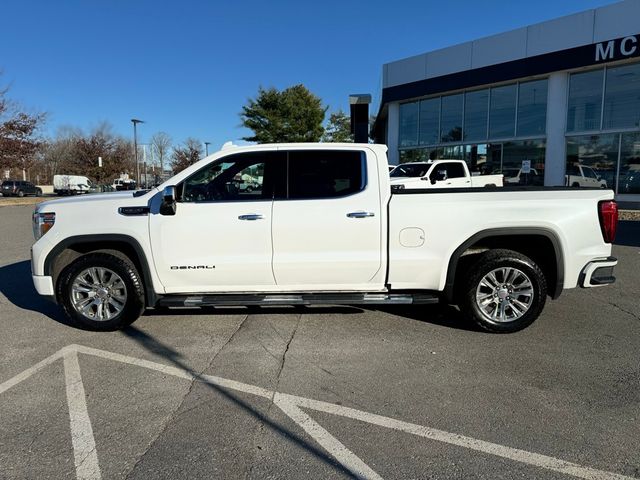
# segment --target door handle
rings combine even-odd
[[[360,218],[373,217],[375,214],[372,212],[356,211],[358,212],[352,212],[347,214],[347,217],[352,218]]]
[[[263,215],[261,214],[244,214],[246,215],[241,215],[237,218],[240,220],[257,220],[264,219]]]

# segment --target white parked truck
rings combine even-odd
[[[88,193],[95,187],[89,178],[85,176],[75,175],[54,175],[53,182],[54,193],[58,195],[73,195],[85,193]]]
[[[138,318],[147,307],[168,306],[355,304],[427,304],[441,301],[459,305],[464,315],[489,331],[510,332],[524,328],[540,315],[548,297],[557,298],[565,288],[602,286],[614,282],[613,270],[618,261],[610,255],[617,222],[617,207],[611,190],[559,188],[391,189],[385,146],[365,144],[270,144],[227,148],[196,163],[151,191],[113,193],[50,201],[37,205],[33,218],[32,276],[37,291],[56,300],[71,319],[86,327],[104,331],[124,327]],[[235,176],[258,170],[261,174],[252,190],[238,188]]]
[[[566,185],[573,187],[592,187],[607,188],[607,182],[591,167],[580,164],[574,164],[567,167],[565,178]]]
[[[413,162],[400,164],[390,172],[391,185],[397,189],[453,188],[503,186],[503,175],[471,175],[464,160],[444,159],[426,162]]]

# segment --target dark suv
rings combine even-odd
[[[0,192],[4,196],[15,196],[22,197],[27,195],[42,196],[42,190],[31,183],[26,181],[10,180],[5,180],[0,187]]]

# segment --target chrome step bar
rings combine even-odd
[[[432,304],[439,303],[439,297],[434,293],[423,293],[305,293],[283,294],[226,294],[204,295],[166,295],[159,300],[158,305],[169,307],[235,306],[300,305],[355,305],[368,304],[372,305],[381,304]]]

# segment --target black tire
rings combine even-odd
[[[132,323],[141,316],[145,308],[145,299],[143,283],[142,279],[132,262],[126,257],[121,258],[107,253],[94,252],[80,257],[65,268],[61,273],[57,283],[57,299],[62,306],[67,316],[76,324],[87,329],[98,331],[112,331],[124,328]],[[122,311],[108,320],[99,321],[89,318],[81,313],[74,307],[72,299],[72,285],[77,276],[87,269],[93,267],[101,267],[112,271],[120,277],[126,288],[126,298]]]
[[[573,188],[579,188],[580,186],[581,185],[577,182],[575,182],[570,186]]]
[[[42,190],[39,188],[37,188],[35,194],[36,197],[41,197],[42,195]]]
[[[21,190],[20,189],[17,193],[17,196],[21,198],[25,196],[24,192]]]
[[[536,320],[543,310],[546,301],[547,291],[547,283],[543,272],[535,262],[523,254],[508,249],[494,249],[481,254],[465,273],[460,292],[460,308],[465,316],[486,331],[497,333],[511,333],[524,329]],[[481,283],[485,277],[496,270],[510,268],[520,272],[525,275],[513,278],[515,283],[516,278],[522,281],[528,280],[533,291],[532,298],[517,296],[512,293],[502,285],[498,285],[497,293],[493,294],[496,300],[489,298],[485,308],[491,308],[490,304],[495,304],[495,310],[499,311],[503,301],[505,302],[502,313],[507,316],[511,313],[514,317],[519,314],[518,318],[501,320],[489,318],[489,314],[478,305],[477,294],[491,297],[491,290]],[[511,302],[518,302],[518,309],[522,308],[521,304],[525,303],[528,308],[522,314],[511,306]],[[495,273],[498,283],[504,283],[505,279],[501,277],[502,271]],[[500,295],[512,295],[515,300],[508,296],[501,300]]]

